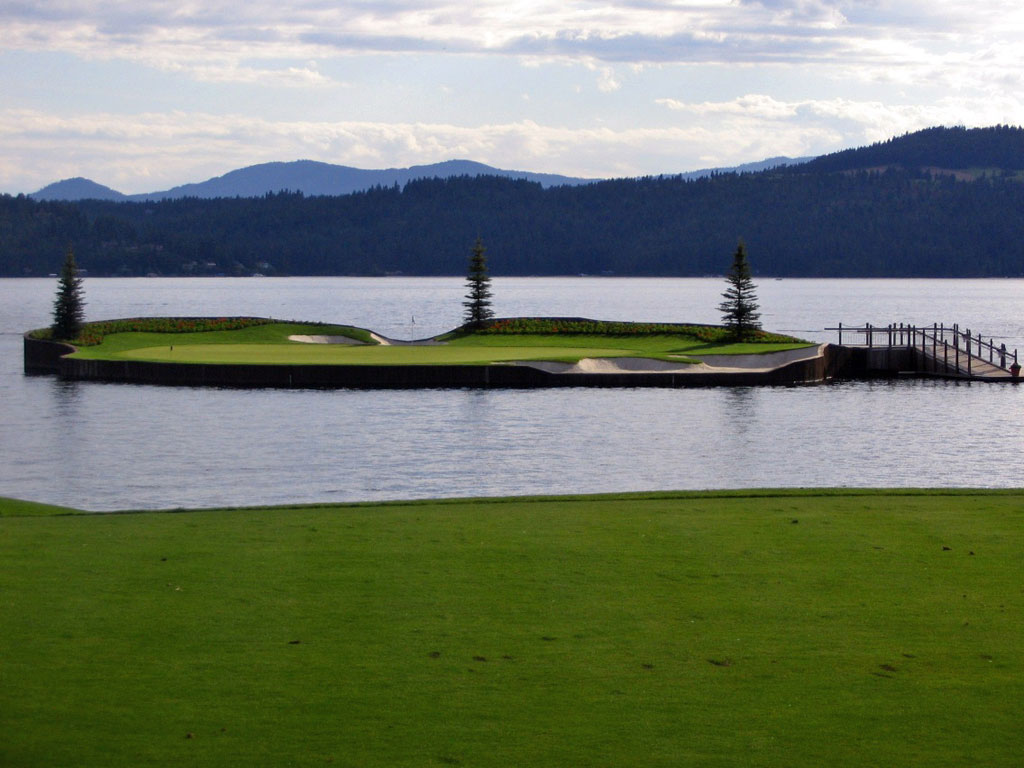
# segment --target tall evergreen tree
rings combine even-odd
[[[73,249],[69,246],[67,250],[58,284],[57,298],[54,303],[52,334],[55,339],[71,340],[78,336],[84,319],[84,297],[81,279],[78,274]]]
[[[733,257],[732,265],[726,277],[728,288],[722,295],[724,300],[719,306],[719,310],[722,314],[724,324],[735,340],[741,340],[747,337],[752,330],[760,329],[760,313],[744,242],[740,239]]]
[[[490,280],[484,247],[481,238],[478,237],[472,251],[469,261],[466,282],[467,291],[466,300],[462,303],[465,308],[464,319],[465,324],[474,328],[479,328],[488,320],[492,318]]]

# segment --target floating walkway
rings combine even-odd
[[[906,374],[978,381],[1005,382],[1018,382],[1020,370],[1017,350],[1008,350],[1004,344],[996,345],[992,339],[985,340],[979,332],[976,336],[968,329],[962,331],[958,325],[934,324],[930,327],[901,324],[882,326],[866,325],[857,327],[839,325],[825,330],[837,332],[839,347],[852,353],[852,365],[870,374]]]

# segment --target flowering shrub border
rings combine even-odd
[[[658,323],[641,323],[591,320],[574,318],[507,318],[492,321],[474,332],[487,335],[564,334],[625,335],[684,335],[708,343],[725,343],[733,340],[729,330],[723,327],[688,324]],[[758,330],[750,333],[744,340],[749,342],[782,343],[795,340],[791,337]]]
[[[83,325],[80,334],[70,342],[78,346],[94,346],[100,344],[106,335],[129,332],[184,333],[235,330],[279,322],[266,318],[245,317],[221,318],[198,317],[184,318],[135,318],[87,323]],[[52,328],[36,330],[30,334],[32,338],[44,340],[52,339]]]

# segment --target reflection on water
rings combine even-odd
[[[77,381],[61,380],[54,377],[45,377],[53,398],[53,412],[56,417],[70,426],[74,420],[74,416],[78,412],[82,397],[82,383]]]

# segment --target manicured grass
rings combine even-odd
[[[463,346],[360,346],[308,344],[250,345],[233,345],[227,344],[184,346],[176,345],[151,347],[121,352],[118,358],[166,362],[240,364],[247,363],[276,364],[375,365],[484,365],[503,360],[557,360],[574,361],[584,357],[632,356],[632,351],[608,347],[553,347],[531,346],[487,347]]]
[[[169,513],[0,517],[0,765],[52,765],[643,766],[907,766],[1018,765],[1024,685],[1024,599],[1019,556],[1024,544],[1024,493],[761,492],[428,502]]]
[[[43,504],[4,497],[0,497],[0,517],[13,516],[23,517],[28,516],[46,516],[72,514],[82,514],[80,511],[64,507]]]
[[[197,333],[120,333],[108,335],[99,345],[81,348],[77,356],[91,358],[231,364],[423,365],[478,365],[517,360],[551,360],[574,362],[586,357],[647,357],[684,363],[696,361],[703,354],[755,354],[806,347],[806,342],[784,342],[729,344],[711,344],[684,334],[514,334],[504,335],[474,334],[456,335],[440,346],[323,345],[287,341],[289,335],[345,335],[355,338],[370,338],[367,332],[345,327],[315,326],[276,323],[238,330]]]
[[[366,330],[345,326],[302,323],[271,323],[236,330],[187,333],[165,333],[143,332],[116,333],[105,336],[99,345],[78,347],[77,357],[106,359],[119,357],[127,352],[148,347],[190,347],[212,345],[249,345],[257,347],[278,344],[295,344],[287,341],[290,335],[323,335],[346,336],[371,345],[377,344]]]

